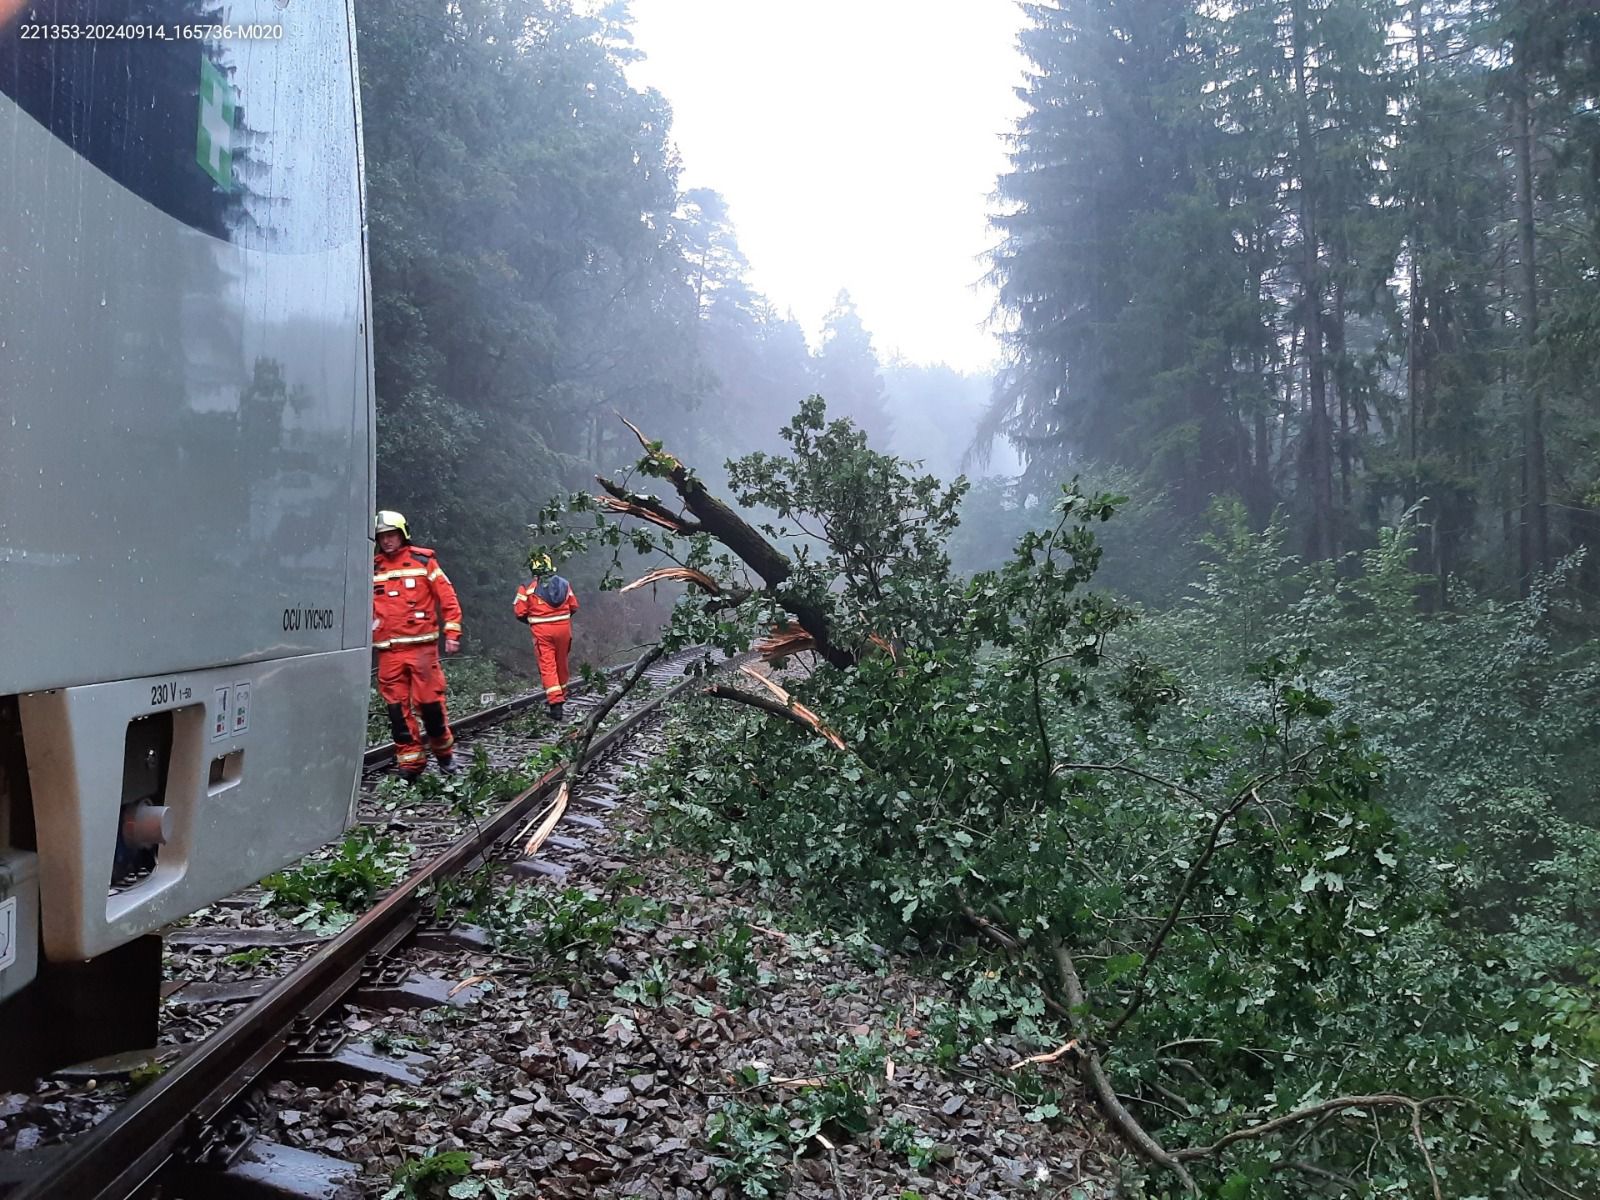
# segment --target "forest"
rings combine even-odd
[[[578,634],[592,655],[646,642],[759,649],[782,669],[776,692],[719,684],[645,782],[663,828],[831,929],[849,928],[928,964],[969,998],[948,1017],[957,1039],[1002,1026],[1056,1046],[1127,1152],[1127,1195],[1589,1197],[1600,1174],[1600,389],[1600,13],[1578,0],[1064,0],[1024,3],[1022,109],[991,211],[1000,362],[991,379],[882,358],[843,290],[817,342],[754,285],[725,201],[711,189],[681,189],[668,102],[631,86],[628,11],[553,0],[372,0],[359,6],[379,431],[379,505],[403,509],[458,582],[473,647],[523,671],[526,634],[508,615],[529,546],[550,548],[592,606]],[[645,574],[656,587],[604,595]]]
[[[1379,530],[1413,507],[1424,532],[1417,565],[1434,579],[1433,603],[1448,607],[1452,581],[1493,593],[1527,595],[1541,572],[1596,542],[1600,476],[1594,396],[1596,224],[1600,211],[1600,52],[1593,6],[1573,2],[1405,3],[1298,0],[1216,6],[1158,2],[1032,6],[1024,44],[1035,67],[1002,196],[994,271],[1014,327],[986,426],[1029,448],[1032,469],[1050,476],[1083,462],[1122,467],[1187,527],[1220,494],[1240,498],[1258,529],[1281,507],[1307,559],[1328,562],[1375,545]],[[1576,565],[1572,585],[1594,598],[1600,568],[1592,553]]]

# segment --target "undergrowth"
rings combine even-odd
[[[1550,631],[1548,589],[1517,606],[1462,600],[1454,614],[1419,613],[1407,524],[1345,573],[1302,566],[1222,513],[1207,573],[1189,604],[1145,619],[1089,588],[1101,554],[1090,527],[1112,517],[1120,498],[1065,491],[1053,525],[1024,533],[1004,568],[959,580],[939,548],[956,520],[951,505],[811,406],[788,428],[792,457],[756,455],[729,468],[741,501],[763,505],[818,539],[790,559],[795,575],[740,608],[747,640],[783,612],[805,611],[827,637],[784,635],[820,653],[783,678],[786,700],[725,687],[691,714],[643,780],[661,828],[774,895],[799,894],[812,918],[951,965],[967,985],[967,1004],[1048,1047],[1074,1042],[1058,1070],[1078,1067],[1113,1129],[1146,1160],[1148,1192],[1288,1200],[1333,1179],[1351,1196],[1447,1194],[1465,1198],[1578,1194],[1600,1173],[1595,1073],[1600,1057],[1600,958],[1596,946],[1600,852],[1591,807],[1598,775],[1590,721],[1600,676],[1594,653],[1563,647]],[[723,606],[683,605],[672,636],[737,640]],[[696,496],[666,452],[650,444],[640,468]],[[760,1115],[737,1109],[718,1126],[720,1139],[760,1140]],[[689,562],[723,567],[699,532],[687,536]]]

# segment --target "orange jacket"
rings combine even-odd
[[[373,647],[382,649],[436,642],[440,634],[440,612],[443,617],[442,629],[447,636],[460,636],[462,612],[454,587],[437,563],[433,549],[404,544],[394,555],[376,554],[374,558],[373,591]]]
[[[571,614],[577,611],[579,606],[575,591],[567,584],[565,599],[557,605],[551,605],[537,593],[542,581],[536,577],[518,589],[514,605],[514,612],[517,618],[529,624],[536,634],[541,625],[570,624]]]

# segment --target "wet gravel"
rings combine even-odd
[[[792,1102],[775,1120],[785,1127],[849,1094],[853,1110],[769,1157],[776,1184],[795,1197],[1109,1196],[1109,1142],[1062,1067],[1040,1067],[1069,1097],[1060,1116],[1040,1121],[1007,1068],[1042,1047],[996,1038],[940,1065],[921,1021],[955,999],[936,981],[873,949],[777,928],[777,919],[719,878],[713,865],[676,852],[643,853],[642,817],[623,789],[622,771],[649,751],[659,732],[642,737],[577,793],[616,803],[602,830],[581,828],[543,858],[565,875],[519,880],[501,894],[501,905],[530,915],[518,953],[412,953],[416,969],[463,984],[468,1006],[420,1011],[347,1011],[341,1020],[353,1039],[427,1056],[419,1085],[345,1083],[322,1089],[274,1083],[258,1098],[265,1136],[364,1164],[364,1193],[380,1197],[423,1158],[460,1152],[461,1180],[483,1184],[482,1195],[664,1199],[757,1195],[763,1168],[734,1146],[709,1144],[712,1115],[728,1107],[759,1112]],[[565,952],[550,953],[546,930],[578,909],[583,893],[640,916]]]

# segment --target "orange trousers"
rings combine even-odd
[[[418,722],[417,713],[426,732],[426,744],[440,761],[450,761],[454,742],[445,707],[445,680],[436,643],[384,649],[378,652],[378,683],[380,694],[386,705],[396,752],[397,766],[402,775],[419,774],[425,769],[427,756]]]
[[[534,644],[541,682],[548,704],[564,703],[566,686],[569,680],[569,655],[572,639],[570,622],[552,622],[532,626]]]

